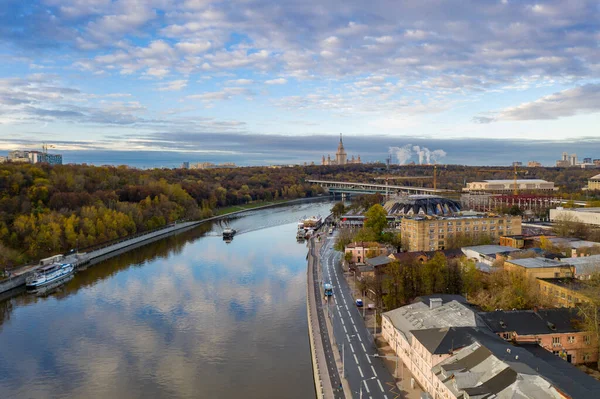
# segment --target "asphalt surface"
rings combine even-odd
[[[321,285],[316,263],[313,268],[313,276],[317,310],[317,314],[321,339],[322,341],[327,364],[327,367],[334,394],[334,398],[345,399],[344,392],[340,389],[341,385],[341,381],[330,340],[328,335],[325,314],[323,307],[323,289]],[[316,260],[318,255],[314,253],[314,244],[309,249]]]
[[[368,331],[361,313],[362,309],[357,307],[350,288],[343,275],[340,263],[341,254],[333,250],[334,239],[330,235],[321,248],[320,255],[323,273],[323,283],[329,283],[333,285],[334,294],[325,306],[327,317],[332,318],[334,333],[339,352],[344,357],[344,373],[351,388],[353,397],[360,398],[362,393],[362,398],[381,398],[390,399],[400,397],[393,377],[385,366],[382,358],[375,357],[377,351],[372,336]],[[373,310],[364,310],[368,312],[373,312]]]

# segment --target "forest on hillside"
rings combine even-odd
[[[373,182],[375,178],[391,174],[400,177],[389,184],[432,186],[432,179],[402,180],[401,176],[433,176],[433,167],[422,165],[392,165],[389,171],[381,164],[358,164],[338,166],[252,167],[199,170],[179,169],[157,169],[143,170],[125,167],[78,165],[16,164],[6,163],[0,165],[0,267],[8,267],[74,248],[82,248],[167,225],[176,221],[210,217],[220,208],[258,202],[311,197],[324,193],[321,187],[307,183],[309,179],[339,180]],[[512,178],[513,168],[491,168],[454,165],[439,165],[437,169],[438,187],[459,190],[470,180]],[[519,177],[548,179],[555,182],[561,189],[560,193],[572,199],[593,198],[593,193],[582,194],[580,190],[594,171],[578,169],[529,168]]]

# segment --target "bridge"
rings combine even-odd
[[[378,193],[386,195],[407,194],[424,194],[437,195],[450,192],[449,190],[418,187],[404,186],[370,183],[347,182],[341,181],[311,180],[307,180],[308,183],[320,185],[322,187],[328,189],[329,193],[352,194],[373,194]]]

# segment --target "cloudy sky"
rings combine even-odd
[[[46,141],[77,162],[87,158],[106,163],[143,157],[146,163],[209,160],[262,163],[318,161],[321,154],[334,153],[339,132],[346,136],[347,150],[369,160],[384,159],[391,146],[419,145],[447,152],[446,163],[506,163],[536,159],[550,165],[563,150],[600,159],[600,6],[597,1],[435,0],[222,0],[3,0],[0,12],[0,152],[22,147],[39,148]]]

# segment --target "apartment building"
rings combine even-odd
[[[600,190],[600,174],[598,174],[588,179],[588,190]]]
[[[465,212],[450,216],[411,215],[403,218],[400,227],[403,241],[403,247],[409,251],[424,251],[445,250],[452,239],[458,236],[477,238],[485,236],[490,238],[492,242],[498,242],[499,236],[521,234],[521,218],[517,216],[491,214],[471,212]]]
[[[489,329],[505,340],[515,342],[519,344],[537,344],[552,353],[561,357],[568,362],[574,364],[580,364],[598,362],[598,348],[597,341],[593,334],[581,329],[579,312],[573,308],[557,308],[555,309],[523,310],[507,311],[499,310],[492,312],[482,312],[478,315]]]
[[[467,184],[463,191],[474,192],[487,192],[510,193],[514,191],[515,187],[515,180],[507,179],[503,180],[486,180],[471,182],[467,183]],[[554,182],[550,182],[540,179],[517,179],[516,184],[519,191],[553,191],[557,189],[554,185]]]
[[[579,303],[586,302],[590,300],[587,296],[587,284],[581,280],[572,277],[570,278],[538,278],[537,280],[542,294],[552,297],[556,305],[566,307],[574,307]]]

